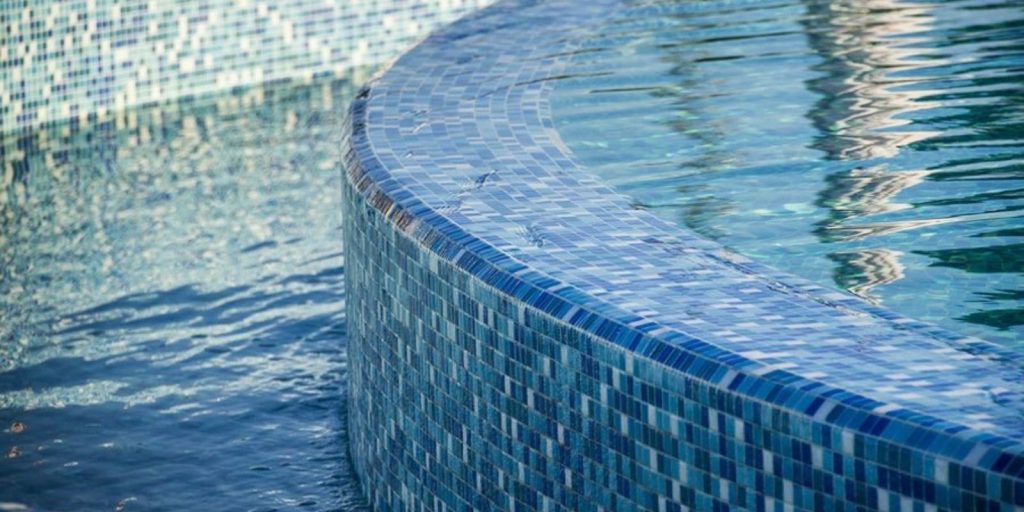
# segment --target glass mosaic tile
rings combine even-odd
[[[131,106],[155,103],[263,82],[334,74],[389,60],[429,30],[489,2],[485,0],[406,0],[354,1],[294,0],[283,2],[264,0],[0,0],[0,133],[27,130],[49,123],[99,116]]]
[[[350,424],[354,459],[371,501],[381,510],[619,510],[898,511],[957,510],[1016,512],[1024,510],[1024,377],[1021,357],[980,340],[959,336],[749,261],[689,232],[635,209],[576,162],[555,131],[548,99],[553,82],[568,74],[577,42],[625,1],[505,1],[448,27],[406,54],[358,95],[347,122],[344,194],[352,375]]]

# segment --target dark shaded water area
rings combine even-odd
[[[61,510],[363,510],[365,505],[348,462],[345,424],[346,346],[340,201],[340,132],[344,111],[362,72],[349,77],[302,84],[283,83],[129,112],[86,124],[76,123],[2,141],[0,211],[0,498],[10,509]]]
[[[976,0],[929,2],[898,0],[853,0],[711,1],[646,0],[630,2],[576,52],[568,77],[555,83],[553,104],[556,127],[577,158],[642,208],[692,229],[746,255],[817,282],[842,289],[910,316],[1024,351],[1024,4],[1018,1]]]

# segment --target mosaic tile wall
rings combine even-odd
[[[588,174],[560,142],[548,109],[550,82],[573,72],[568,56],[588,50],[573,44],[625,2],[616,0],[503,1],[428,38],[360,92],[347,121],[344,202],[351,383],[349,416],[353,456],[367,494],[379,510],[914,511],[950,510],[1024,512],[1024,367],[1020,355],[898,315],[751,262],[637,209]]]
[[[151,103],[261,82],[339,72],[355,66],[374,64],[390,59],[429,30],[489,2],[485,0],[127,0],[0,0],[0,133],[33,128],[46,123],[105,113],[134,105]]]

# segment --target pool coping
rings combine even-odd
[[[453,51],[457,43],[474,48],[496,28],[537,21],[542,14],[572,18],[578,23],[586,23],[584,14],[573,14],[571,2],[552,2],[542,8],[528,2],[504,0],[431,36],[366,85],[354,101],[346,124],[350,132],[345,142],[347,179],[388,222],[438,257],[477,277],[485,284],[557,320],[712,385],[738,393],[750,399],[783,408],[843,429],[908,446],[946,459],[1016,479],[1024,478],[1024,439],[999,435],[888,403],[749,358],[616,305],[536,268],[471,231],[465,214],[457,217],[441,202],[452,194],[442,186],[417,182],[398,172],[406,167],[399,149],[425,141],[422,134],[445,133],[444,124],[477,123],[489,112],[442,110],[446,116],[455,112],[461,116],[416,121],[420,133],[404,133],[396,126],[414,121],[404,118],[388,126],[384,121],[408,114],[401,92],[410,76],[422,77],[426,62],[449,49],[456,64],[468,51]],[[905,333],[943,343],[957,351],[996,366],[1024,367],[1024,357],[987,342],[965,337],[867,303],[855,297],[831,291],[728,252],[710,241],[695,242],[693,247],[682,246],[674,239],[663,241],[681,251],[699,251],[737,272],[778,285],[777,292],[865,316]],[[487,121],[509,130],[500,136],[536,142],[529,131],[548,128],[553,124],[545,115],[545,77],[555,76],[563,63],[554,59],[534,82],[523,82],[521,90],[506,89],[503,93],[525,103],[503,105],[522,107],[538,117],[523,121],[520,110],[503,119],[488,116]],[[436,81],[431,88],[417,84],[426,102],[434,101],[448,87],[465,87],[474,77],[463,76],[447,83]],[[648,213],[640,212],[629,215],[649,215],[653,224],[637,224],[638,229],[658,227],[650,236],[662,241],[668,229],[675,230],[686,242],[699,238],[679,227],[668,227]],[[473,167],[477,160],[461,160],[453,145],[450,160],[435,163],[438,169],[461,165]],[[570,163],[572,172],[587,172],[557,145],[542,148]],[[611,10],[616,2],[601,0],[590,7]],[[551,139],[553,130],[547,130],[541,137]],[[431,162],[420,161],[417,165],[430,167]],[[430,189],[442,190],[435,198]],[[521,13],[538,8],[541,12]]]

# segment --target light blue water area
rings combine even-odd
[[[1024,350],[1024,10],[1018,1],[966,0],[936,3],[896,0],[702,1],[631,1],[608,24],[577,50],[567,79],[556,81],[553,104],[556,127],[577,158],[641,207],[693,229],[747,255],[802,276],[843,289],[903,313]]]
[[[346,350],[340,206],[340,127],[353,87],[348,79],[302,85],[284,84],[131,112],[95,124],[66,126],[2,141],[3,187],[0,198],[0,501],[43,510],[363,510],[364,504],[348,462],[345,423]]]

